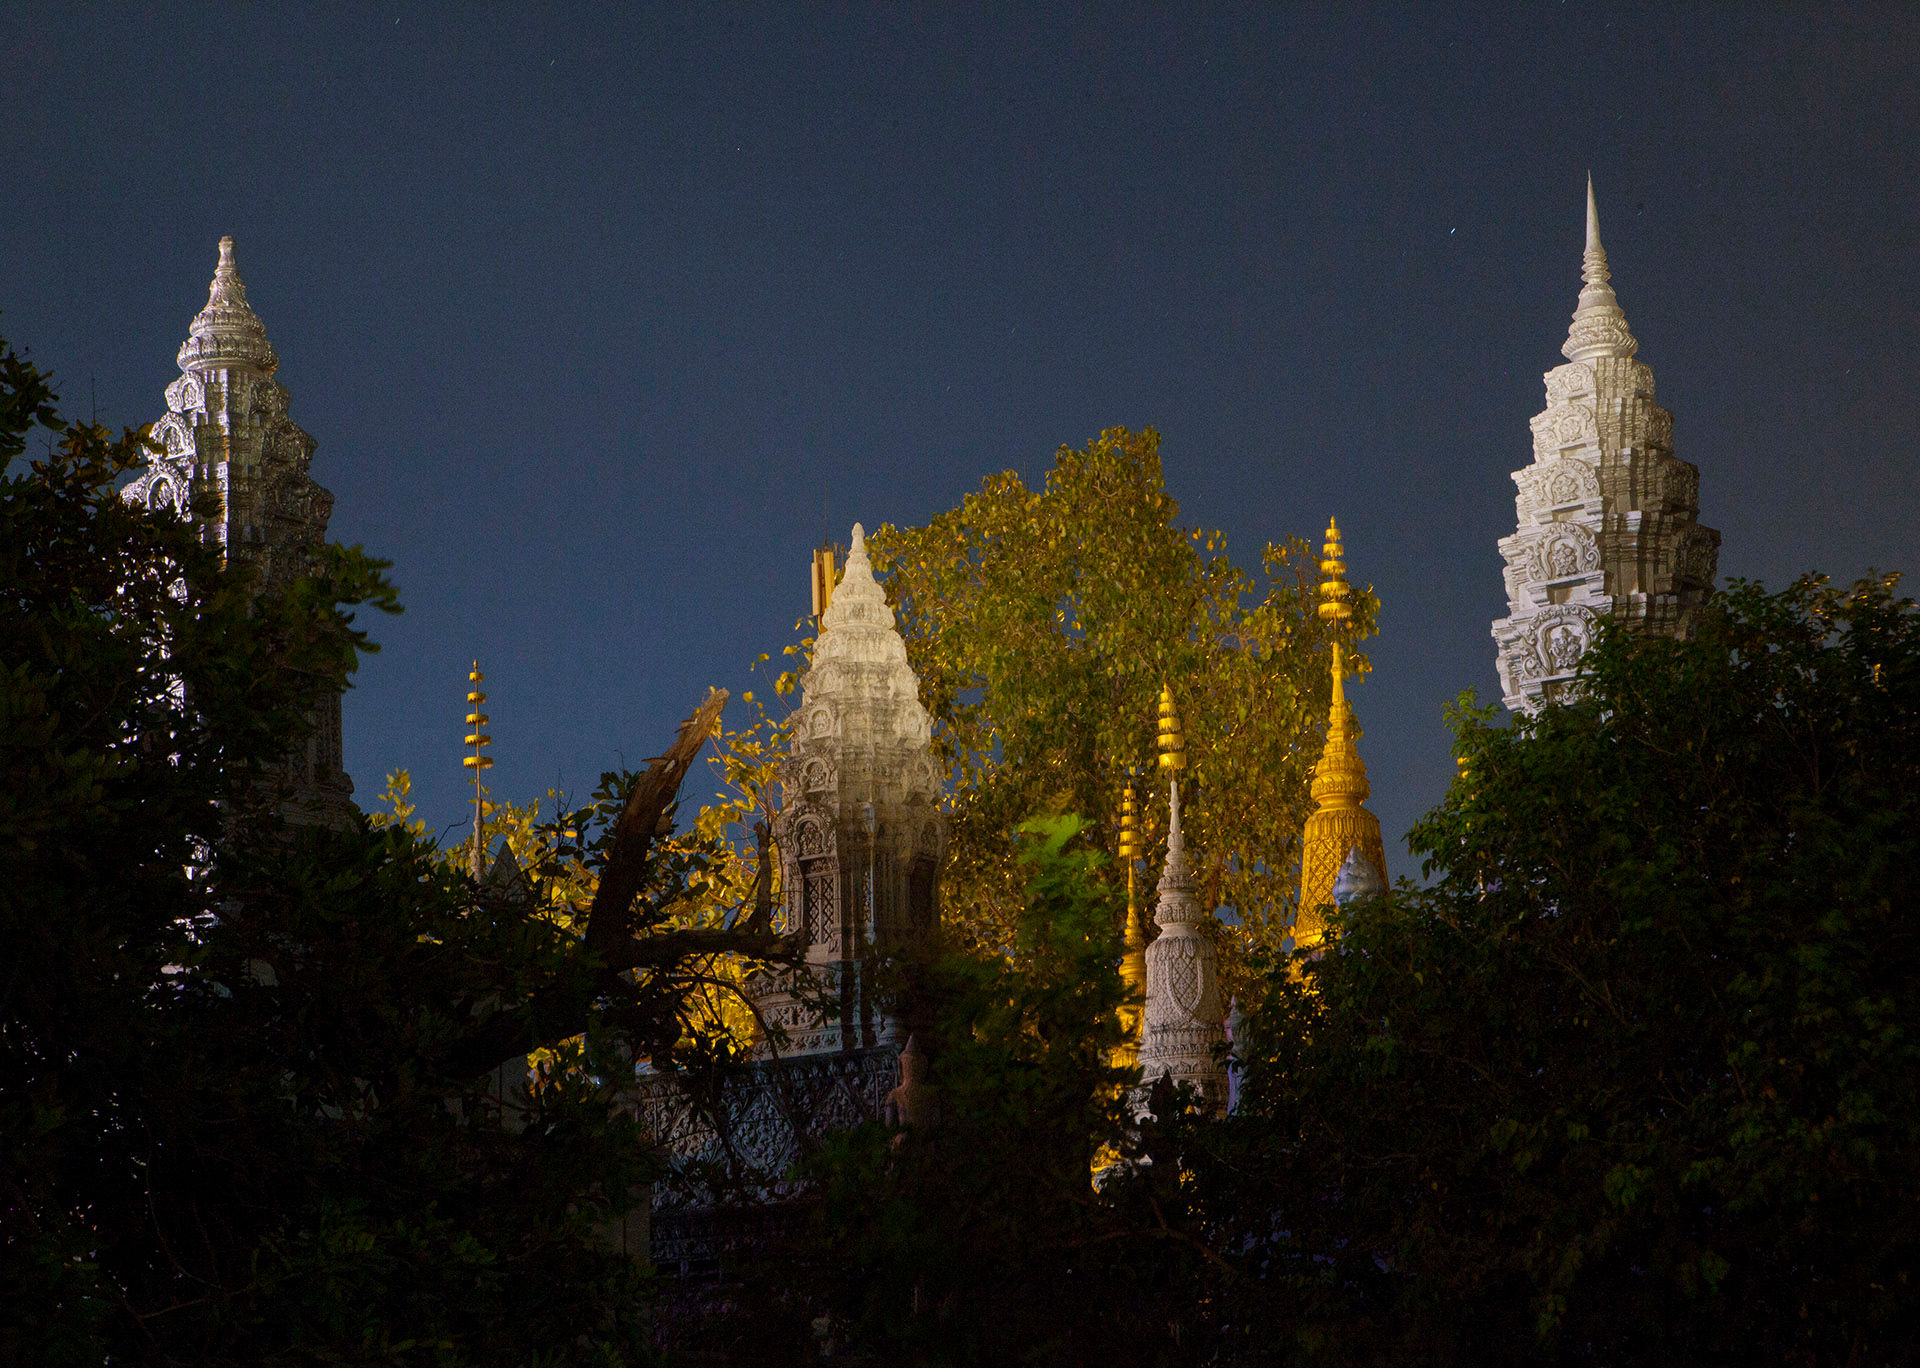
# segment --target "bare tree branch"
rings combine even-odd
[[[629,977],[636,969],[651,976],[653,990],[688,961],[724,955],[788,965],[797,957],[793,941],[774,932],[771,923],[771,855],[762,823],[754,914],[732,928],[696,927],[633,933],[632,905],[645,881],[648,858],[660,821],[713,728],[729,695],[713,689],[699,709],[681,725],[670,749],[654,761],[630,795],[615,826],[613,843],[589,912],[584,940],[596,963],[580,961],[516,1010],[495,1015],[449,1053],[455,1073],[477,1075],[530,1050],[582,1033],[596,1009],[609,1025],[642,1033],[658,1032],[667,1004],[647,1001],[650,983]]]
[[[690,765],[708,739],[729,696],[725,689],[712,689],[701,706],[680,727],[674,741],[665,754],[655,759],[632,791],[615,826],[613,844],[589,910],[585,939],[587,947],[611,962],[617,959],[632,930],[631,906],[645,878],[647,858],[662,815],[674,799]]]

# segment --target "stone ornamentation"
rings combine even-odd
[[[671,1238],[673,1224],[661,1222],[663,1213],[709,1208],[716,1198],[700,1175],[713,1169],[728,1170],[767,1202],[793,1194],[786,1175],[794,1159],[820,1135],[878,1119],[902,1069],[897,1055],[888,1049],[851,1052],[817,1052],[765,1063],[721,1092],[714,1114],[694,1104],[671,1074],[644,1074],[636,1081],[636,1113],[648,1138],[675,1161],[654,1192],[656,1258],[663,1238]]]
[[[1567,695],[1601,617],[1612,616],[1639,630],[1689,636],[1716,573],[1719,533],[1698,523],[1698,470],[1672,456],[1672,415],[1655,404],[1653,370],[1635,357],[1637,346],[1613,290],[1589,182],[1583,285],[1563,352],[1569,362],[1545,373],[1546,410],[1531,420],[1534,463],[1515,473],[1517,531],[1500,541],[1510,613],[1492,625],[1504,701],[1510,709],[1532,710],[1545,701]]]
[[[278,360],[261,321],[251,308],[236,264],[233,238],[223,236],[207,305],[193,320],[177,358],[182,374],[165,391],[169,412],[154,426],[153,435],[163,448],[122,492],[128,502],[189,518],[196,493],[215,494],[219,507],[200,524],[204,540],[221,548],[229,566],[248,568],[261,588],[281,586],[312,572],[325,539],[334,497],[310,477],[314,440],[288,418],[288,395],[276,378]],[[313,727],[301,750],[289,758],[282,780],[287,793],[281,808],[290,821],[341,826],[353,820],[352,782],[343,769],[341,696],[334,694],[318,702]]]

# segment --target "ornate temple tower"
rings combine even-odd
[[[1603,614],[1617,616],[1640,630],[1689,636],[1696,610],[1712,590],[1720,534],[1698,523],[1698,470],[1672,455],[1672,415],[1655,404],[1653,372],[1634,357],[1638,347],[1612,289],[1589,178],[1582,290],[1563,352],[1569,362],[1545,373],[1547,408],[1532,420],[1534,462],[1512,476],[1518,487],[1516,533],[1499,541],[1511,611],[1492,626],[1504,699],[1509,709],[1530,709],[1565,692]]]
[[[203,539],[222,548],[229,567],[243,566],[255,574],[261,587],[281,585],[308,573],[325,538],[334,497],[310,477],[314,440],[288,417],[288,393],[276,379],[277,356],[247,298],[235,261],[233,238],[223,237],[206,307],[193,320],[177,357],[182,374],[166,389],[167,412],[151,433],[165,448],[123,492],[130,501],[190,517],[193,498],[204,491],[217,496],[218,507],[201,522]],[[335,825],[352,819],[352,784],[343,767],[340,696],[331,693],[316,704],[315,726],[301,751],[289,758],[285,812],[292,821]]]
[[[1374,876],[1384,883],[1385,859],[1379,819],[1364,806],[1371,789],[1356,743],[1362,734],[1344,694],[1345,648],[1338,633],[1351,616],[1350,594],[1338,525],[1331,518],[1323,547],[1320,617],[1334,629],[1331,702],[1326,740],[1312,780],[1311,794],[1318,806],[1308,819],[1303,833],[1301,889],[1293,938],[1298,948],[1312,948],[1323,936],[1322,906],[1335,902],[1335,882],[1354,852],[1373,868]]]
[[[1228,1071],[1215,1052],[1226,1040],[1224,1008],[1219,983],[1217,952],[1203,925],[1213,917],[1199,902],[1196,883],[1186,864],[1180,818],[1178,778],[1170,788],[1170,822],[1165,870],[1157,886],[1156,922],[1161,932],[1145,949],[1146,985],[1143,1038],[1139,1053],[1143,1090],[1164,1074],[1177,1083],[1191,1083],[1215,1112],[1226,1107]]]
[[[930,722],[885,594],[874,580],[861,526],[855,524],[843,577],[822,616],[811,667],[804,677],[790,754],[782,764],[782,806],[775,828],[782,878],[784,928],[807,946],[807,970],[770,987],[761,1010],[788,1033],[781,1054],[809,1054],[905,1042],[894,1005],[874,1000],[872,966],[879,958],[913,959],[927,951],[937,926],[939,872],[947,829],[938,802],[940,779],[930,751]]]

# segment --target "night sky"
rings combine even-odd
[[[13,4],[0,17],[0,332],[56,373],[69,413],[121,425],[155,420],[226,233],[279,356],[294,418],[318,440],[313,474],[337,495],[332,534],[389,559],[406,604],[346,700],[346,757],[364,803],[405,766],[435,826],[463,819],[459,742],[468,659],[487,669],[501,796],[529,797],[655,755],[707,686],[766,687],[747,663],[784,645],[807,602],[809,549],[854,523],[923,522],[1005,467],[1038,477],[1056,449],[1116,424],[1156,427],[1183,522],[1224,529],[1237,560],[1340,516],[1353,575],[1383,597],[1374,676],[1355,695],[1394,873],[1417,873],[1396,837],[1443,793],[1452,768],[1440,707],[1464,687],[1498,698],[1488,623],[1505,611],[1496,539],[1514,530],[1513,484],[1578,292],[1586,172],[1592,168],[1616,288],[1723,541],[1720,572],[1781,585],[1804,570],[1920,569],[1920,9],[1535,5],[1459,18],[1433,5],[1342,14],[1281,5],[989,9],[955,6],[429,7]]]

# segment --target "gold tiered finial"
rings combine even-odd
[[[1343,546],[1336,520],[1330,519],[1323,548],[1318,614],[1332,631],[1332,684],[1327,737],[1310,789],[1318,808],[1308,819],[1303,837],[1301,890],[1294,937],[1297,948],[1310,948],[1324,936],[1324,923],[1320,909],[1332,901],[1333,886],[1348,853],[1356,847],[1384,879],[1384,850],[1377,817],[1362,805],[1371,791],[1356,743],[1361,734],[1345,695],[1345,632],[1352,617],[1352,589],[1347,581]]]
[[[1351,589],[1345,578],[1346,571],[1343,548],[1336,520],[1330,517],[1320,565],[1322,580],[1319,590],[1321,601],[1317,609],[1319,617],[1338,633],[1351,618]],[[1336,666],[1340,658],[1336,636]]]
[[[487,695],[480,689],[484,676],[475,660],[469,673],[470,687],[467,695],[468,711],[465,718],[468,731],[463,744],[473,752],[463,758],[463,766],[470,771],[474,790],[474,818],[468,871],[477,880],[483,876],[483,820],[486,804],[486,788],[483,778],[484,771],[493,767],[493,758],[483,752],[492,745],[492,737],[483,731],[490,721],[488,715],[479,709],[487,702]]]
[[[1185,767],[1185,754],[1184,739],[1170,686],[1163,683],[1159,700],[1158,723],[1158,762],[1161,769],[1175,776]]]
[[[1138,1062],[1141,1010],[1134,1000],[1144,994],[1146,972],[1144,929],[1137,890],[1135,862],[1145,854],[1139,823],[1139,811],[1133,786],[1130,782],[1123,790],[1118,848],[1118,855],[1126,870],[1127,901],[1120,975],[1130,1001],[1121,1008],[1120,1016],[1125,1038],[1115,1054],[1115,1065],[1130,1068]]]

